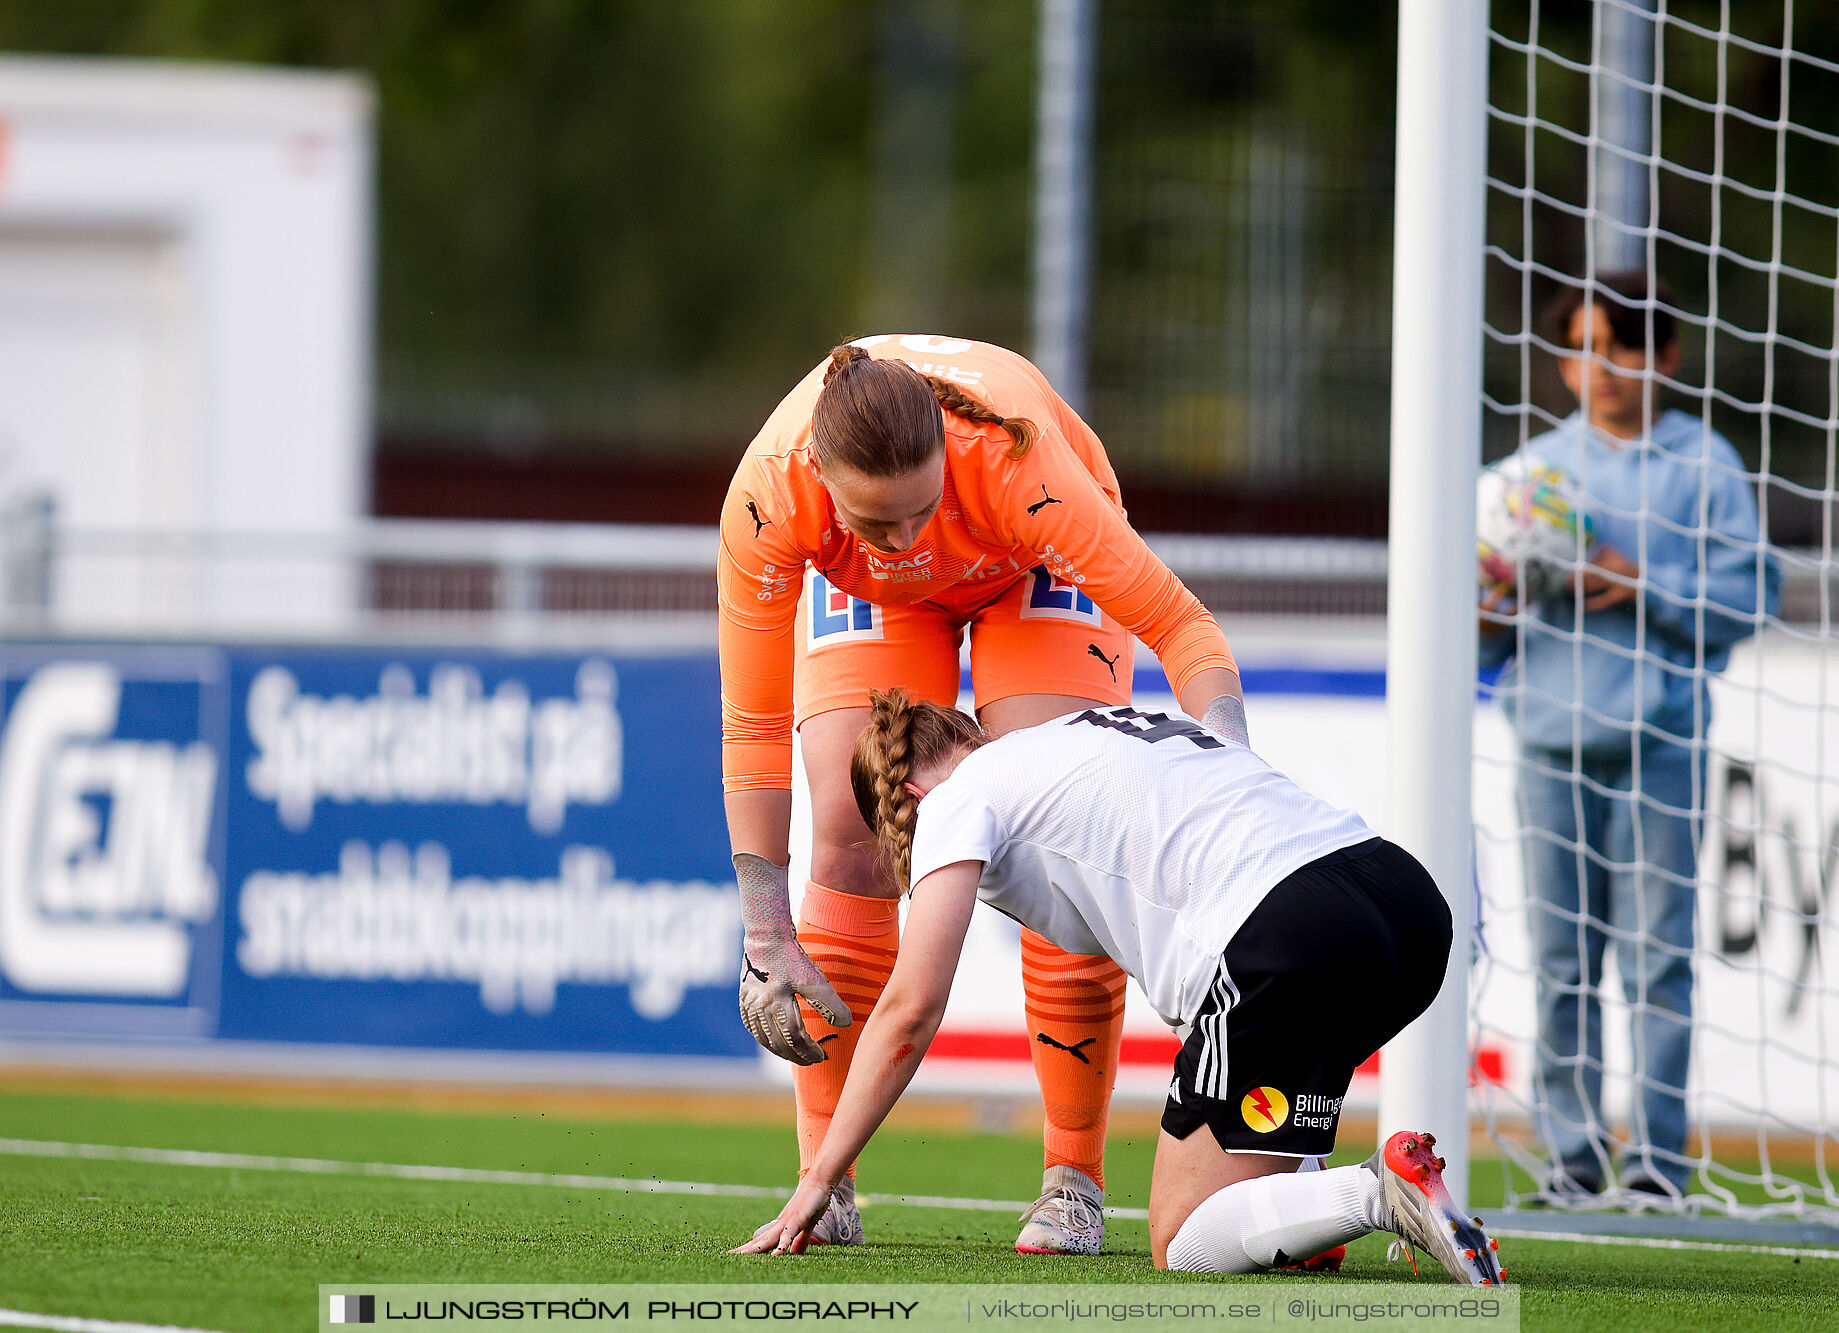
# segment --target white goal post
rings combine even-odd
[[[1476,0],[1400,0],[1387,649],[1388,836],[1420,858],[1449,898],[1456,934],[1444,987],[1429,1011],[1385,1048],[1381,1059],[1380,1137],[1404,1129],[1433,1131],[1447,1163],[1444,1180],[1457,1200],[1466,1200],[1469,1162],[1467,1105],[1469,883],[1472,860],[1469,775],[1476,653],[1474,605],[1475,481],[1480,454],[1482,267],[1488,42],[1487,5]]]

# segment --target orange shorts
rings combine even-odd
[[[1118,705],[1131,701],[1133,646],[1131,635],[1074,586],[1037,567],[1005,582],[952,589],[952,597],[902,606],[880,606],[834,589],[815,569],[808,569],[800,609],[795,685],[796,724],[827,710],[867,706],[869,689],[902,686],[915,696],[951,706],[960,694],[960,647],[966,627],[970,630],[971,676],[975,707],[1020,694],[1063,694]]]

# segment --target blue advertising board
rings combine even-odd
[[[718,683],[713,655],[641,656],[374,648],[13,644],[0,647],[0,1033],[130,1039],[185,1039],[753,1059],[756,1048],[734,1015],[741,929],[721,810]]]

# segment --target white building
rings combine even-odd
[[[238,532],[322,534],[342,529],[366,510],[371,350],[372,91],[364,78],[347,74],[133,61],[0,57],[0,507],[49,494],[60,532],[118,535],[120,546]],[[144,559],[107,561],[106,570],[60,559],[51,585],[61,621],[109,626],[131,605],[154,597],[181,614],[264,592],[227,583],[225,570],[193,560],[181,568]],[[337,577],[317,577],[289,590],[303,605],[345,599]]]

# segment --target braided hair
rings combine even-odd
[[[1006,418],[950,381],[922,373],[899,358],[876,359],[861,347],[847,344],[832,349],[812,418],[813,449],[820,467],[842,465],[870,478],[904,475],[928,463],[944,445],[942,409],[975,423],[999,426],[1012,438],[1005,456],[1015,461],[1031,449],[1038,429],[1027,418]]]
[[[913,701],[906,691],[897,687],[886,692],[871,691],[871,718],[858,738],[851,760],[850,778],[858,809],[889,862],[903,891],[910,891],[911,849],[919,801],[905,785],[915,771],[931,768],[959,749],[973,749],[988,740],[978,724],[964,713],[924,701]]]
[[[981,401],[965,393],[961,387],[935,376],[921,375],[931,387],[935,398],[942,408],[973,422],[998,426],[1011,436],[1012,444],[1004,453],[1011,460],[1019,460],[1027,454],[1034,443],[1036,428],[1032,421],[1019,417],[1003,417]]]

